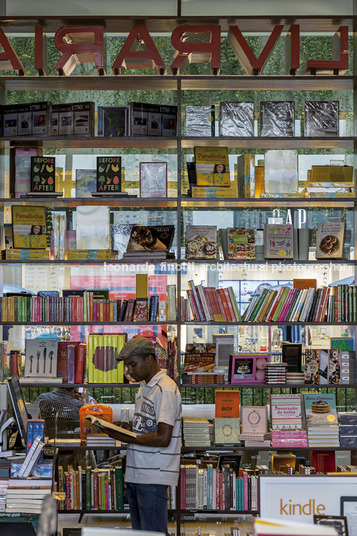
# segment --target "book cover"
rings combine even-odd
[[[124,345],[126,341],[126,334],[113,333],[108,335],[102,334],[89,334],[87,340],[88,383],[123,383],[123,362],[116,359]]]
[[[215,445],[239,445],[240,443],[239,439],[240,429],[240,418],[214,418],[214,439]]]
[[[36,339],[25,339],[25,377],[35,377],[40,378],[53,377],[57,377],[57,349],[58,341],[54,339],[49,339],[40,338]]]
[[[91,198],[91,194],[97,191],[97,175],[96,170],[92,169],[76,169],[76,198]]]
[[[266,150],[264,157],[264,190],[266,194],[278,194],[282,195],[286,193],[291,194],[298,192],[298,150]]]
[[[98,111],[97,115],[98,119],[98,136],[103,136],[107,138],[115,138],[129,135],[129,106],[98,106]]]
[[[263,434],[267,432],[267,406],[241,406],[241,414],[242,434]]]
[[[215,358],[216,346],[212,343],[187,343],[185,349],[184,361],[184,365],[183,372],[213,372],[215,364]]]
[[[286,394],[275,395],[271,394],[271,426],[272,430],[300,430],[302,427],[302,412],[301,397],[299,394],[295,395],[284,395]]]
[[[134,321],[141,322],[139,321],[143,321],[145,322],[149,320],[148,314],[149,312],[148,302],[148,298],[138,298],[135,300],[134,315]]]
[[[110,195],[111,192],[121,192],[121,156],[97,156],[97,192],[106,192]]]
[[[235,390],[231,389],[219,389],[215,391],[215,418],[233,418],[235,419],[239,417],[239,412],[240,394],[238,389]]]
[[[215,133],[215,109],[214,105],[186,105],[186,117],[185,130],[186,136],[199,137],[214,137]]]
[[[141,252],[148,251],[146,252],[160,251],[167,252],[171,247],[174,235],[175,229],[174,225],[165,225],[161,226],[132,226],[131,233],[127,248],[127,252]]]
[[[57,354],[57,377],[62,378],[63,383],[68,383],[68,345],[75,345],[78,349],[79,342],[73,341],[58,341]]]
[[[306,422],[307,425],[327,425],[338,424],[336,405],[336,399],[335,394],[325,393],[303,393]]]
[[[55,178],[55,157],[31,156],[31,192],[42,193],[46,194],[47,193],[56,191]]]
[[[167,162],[140,162],[140,198],[167,198]]]
[[[344,241],[345,223],[341,221],[337,222],[326,222],[318,224],[316,247],[316,259],[333,258],[342,258]]]
[[[131,129],[131,136],[142,135],[148,135],[148,115],[147,110],[144,103],[136,103],[134,102],[130,104]]]
[[[289,224],[265,224],[264,229],[264,257],[268,259],[293,259],[293,226]]]
[[[217,256],[217,226],[194,226],[188,225],[186,228],[186,259],[215,259]]]
[[[249,137],[254,135],[254,102],[220,102],[220,136]]]
[[[110,228],[111,232],[111,249],[117,252],[117,258],[122,259],[127,249],[133,225],[131,224],[111,224]]]
[[[162,116],[162,136],[168,137],[177,135],[177,106],[171,105],[160,105],[160,112]]]
[[[110,210],[109,206],[99,206],[92,205],[90,206],[79,206],[76,208],[77,224],[76,233],[78,249],[110,249]]]
[[[262,101],[260,104],[260,128],[261,136],[276,137],[293,137],[295,134],[295,106],[293,101]]]
[[[305,136],[310,137],[339,137],[339,101],[305,101]]]
[[[46,208],[41,206],[30,206],[12,205],[12,218],[13,244],[14,248],[43,249],[47,248],[46,223]]]
[[[13,171],[14,175],[14,186],[15,198],[19,198],[23,195],[31,191],[31,157],[35,157],[40,155],[40,149],[35,147],[14,147],[14,167]]]
[[[87,415],[86,418],[87,421],[90,421],[90,423],[106,433],[117,432],[127,436],[127,437],[131,437],[135,438],[136,434],[130,430],[127,429],[104,420],[93,415]]]
[[[230,187],[230,182],[228,147],[215,147],[209,146],[207,147],[195,146],[194,149],[197,186],[207,186]]]
[[[236,228],[227,228],[228,252],[228,259],[238,259],[242,260],[251,259],[255,259],[255,233],[254,229]]]

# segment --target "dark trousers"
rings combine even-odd
[[[128,497],[130,510],[132,529],[139,530],[154,531],[164,533],[168,536],[167,519],[167,486],[156,484],[143,484],[127,483],[128,491]]]

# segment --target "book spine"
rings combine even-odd
[[[77,357],[76,361],[75,378],[75,384],[79,384],[83,383],[83,376],[85,360],[86,350],[86,345],[84,344],[79,344],[77,348]]]
[[[231,322],[235,322],[236,320],[235,314],[232,303],[231,302],[229,290],[228,288],[223,288],[224,292],[230,316],[230,320]]]
[[[192,290],[197,307],[199,314],[199,321],[205,321],[205,318],[203,308],[201,303],[199,299],[199,295],[198,294],[197,289],[193,281],[194,280],[189,280],[188,283],[190,289]]]
[[[218,296],[221,306],[221,310],[223,311],[224,321],[226,322],[230,322],[230,316],[227,302],[226,301],[224,291],[223,289],[217,289]]]
[[[74,345],[68,345],[67,352],[67,376],[68,382],[69,384],[73,384],[75,379],[75,374],[76,352],[76,346]]]

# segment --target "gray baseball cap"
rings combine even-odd
[[[131,339],[126,343],[122,349],[117,357],[117,361],[126,360],[134,356],[141,355],[139,356],[154,355],[155,357],[155,347],[153,343],[148,339],[144,337],[139,336]]]

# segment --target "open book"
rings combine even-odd
[[[131,437],[136,437],[136,434],[130,430],[121,427],[104,420],[93,415],[87,415],[86,420],[91,422],[90,423],[98,428],[103,432],[108,434],[110,431],[114,431],[122,433],[124,435]]]

